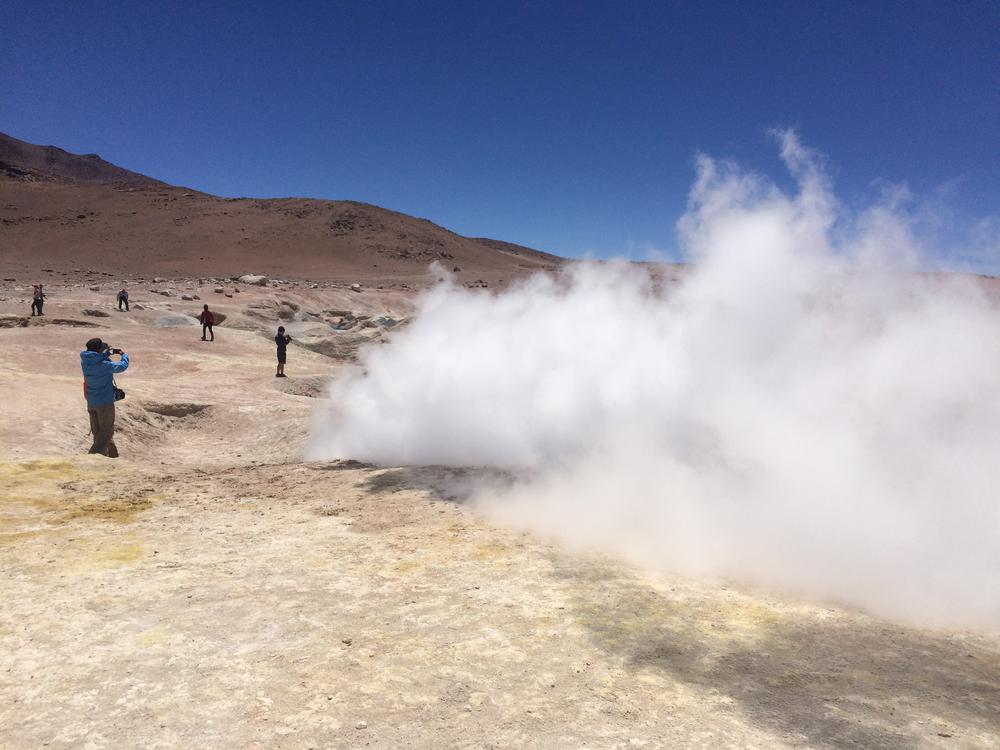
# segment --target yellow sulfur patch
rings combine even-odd
[[[0,463],[0,485],[5,489],[0,495],[0,543],[8,543],[60,527],[77,520],[90,520],[129,523],[135,520],[138,514],[152,506],[154,499],[143,491],[131,492],[105,479],[105,470],[94,457],[82,457],[76,460],[38,460]]]
[[[104,571],[133,565],[143,559],[146,555],[146,549],[144,545],[135,541],[118,541],[108,540],[97,545],[76,546],[73,551],[73,556],[65,558],[66,564],[62,571],[77,574]]]

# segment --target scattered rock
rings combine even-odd
[[[189,294],[181,294],[181,299],[185,301],[191,301],[195,299],[195,297]]]
[[[223,287],[215,287],[212,292],[219,294],[223,294],[225,290],[224,289]]]
[[[82,314],[86,316],[97,317],[110,317],[109,313],[100,310],[94,309],[83,309]]]
[[[239,293],[240,293],[241,290],[238,288],[234,288],[234,292]]]
[[[130,306],[134,309],[139,310],[143,310],[146,308],[142,305],[137,303]]]
[[[100,287],[96,285],[94,285],[89,287],[90,292],[91,291],[98,292],[100,291]]]
[[[199,295],[195,294],[193,294],[192,297],[193,300],[199,300],[201,299]]]
[[[350,285],[350,286],[351,291],[358,292],[362,291],[361,290],[361,285],[357,283],[354,283]]]
[[[357,730],[362,730],[367,729],[368,726],[366,721],[360,721],[355,724]]]
[[[342,643],[345,645],[349,645],[348,646],[352,644],[352,638],[349,637],[347,638],[342,639]]]
[[[225,297],[230,298],[234,297],[232,293],[227,293],[226,292]]]
[[[163,296],[168,297],[172,297],[177,296],[175,292],[171,290],[160,290],[158,293]]]
[[[161,277],[154,277],[153,279],[153,283],[162,283],[166,281],[166,279]]]
[[[248,274],[246,275],[240,276],[238,280],[243,283],[251,285],[263,286],[267,286],[269,281],[267,277],[262,275],[256,275]]]

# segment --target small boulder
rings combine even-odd
[[[195,299],[195,297],[190,294],[181,294],[181,299],[185,301],[191,301]]]
[[[350,285],[351,292],[352,291],[357,292],[361,292],[361,285],[358,283],[354,283]]]
[[[94,285],[89,287],[90,292],[91,291],[98,292],[100,291],[100,287],[96,285]]]
[[[224,289],[223,287],[216,287],[213,289],[214,293],[221,294],[223,294],[225,290]]]
[[[248,285],[267,286],[269,281],[267,277],[262,275],[257,275],[248,274],[239,277],[239,281]]]
[[[94,309],[84,309],[82,312],[83,315],[93,317],[110,317],[109,313],[100,310]]]

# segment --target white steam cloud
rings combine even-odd
[[[924,624],[1000,625],[1000,316],[980,287],[970,281],[915,273],[921,253],[891,198],[853,218],[843,216],[816,156],[801,146],[792,133],[781,133],[781,154],[798,187],[790,194],[759,177],[703,156],[679,234],[694,263],[677,283],[661,283],[644,267],[625,264],[580,264],[558,278],[538,276],[497,295],[471,292],[445,281],[423,297],[415,322],[384,346],[374,347],[331,385],[331,403],[318,418],[310,457],[363,459],[384,463],[510,467],[519,479],[501,488],[482,488],[476,500],[501,518],[580,544],[618,552],[641,564],[689,574],[733,577],[861,606],[877,614]]]

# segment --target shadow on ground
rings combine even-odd
[[[827,748],[904,748],[945,743],[952,747],[1000,747],[1000,654],[970,638],[919,631],[845,613],[822,620],[820,608],[805,617],[739,594],[720,591],[718,597],[694,597],[657,591],[637,580],[608,575],[599,567],[563,564],[556,574],[575,580],[589,595],[576,601],[577,615],[602,650],[623,662],[631,670],[652,671],[726,697],[755,724],[796,744]]]

